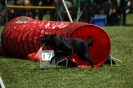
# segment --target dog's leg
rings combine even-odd
[[[86,61],[90,63],[91,68],[95,67],[94,66],[94,63],[91,58],[89,54],[88,53],[88,52],[83,53],[81,52],[76,52],[77,55],[79,59],[86,62]]]
[[[53,60],[57,61],[55,60],[57,59],[56,55],[52,57],[49,63],[52,64]],[[56,62],[55,61],[55,63],[56,63]]]
[[[72,59],[73,54],[73,50],[72,49],[68,51],[69,53],[69,59]]]
[[[95,67],[94,66],[94,63],[91,58],[89,54],[87,52],[85,55],[86,60],[88,60],[90,64],[91,68]]]
[[[90,56],[89,50],[87,45],[85,43],[84,50],[84,54],[83,55],[86,61],[87,60],[90,64],[91,68],[95,67],[94,66],[94,63]],[[93,41],[92,37],[90,41],[92,42],[93,45]]]

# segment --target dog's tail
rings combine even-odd
[[[88,36],[88,41],[87,42],[88,46],[92,46],[93,44],[93,38],[90,36]]]

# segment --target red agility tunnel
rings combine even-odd
[[[96,68],[100,66],[107,60],[109,55],[110,55],[111,45],[110,39],[108,35],[101,27],[91,24],[89,24],[81,22],[69,22],[47,21],[43,21],[35,20],[29,17],[21,16],[22,17],[18,17],[11,20],[4,29],[2,35],[2,43],[7,53],[20,57],[27,58],[28,54],[30,54],[39,51],[37,50],[41,47],[41,43],[38,41],[38,37],[42,36],[46,34],[55,34],[55,33],[59,36],[64,36],[68,38],[80,38],[86,41],[88,40],[88,36],[92,36],[94,40],[93,46],[87,48],[91,49],[90,50],[90,55],[94,62]],[[80,60],[77,56],[78,55],[74,54],[73,59],[79,66],[80,67],[90,67],[89,62],[85,62]]]

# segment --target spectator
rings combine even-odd
[[[0,23],[3,21],[4,15],[6,11],[5,6],[5,0],[0,0]]]
[[[93,0],[81,0],[81,5],[80,3],[82,14],[81,18],[82,16],[82,21],[87,23],[91,23],[91,17],[93,17],[95,13],[95,8]],[[79,2],[79,1],[78,0],[78,2]]]
[[[19,9],[21,8],[17,9],[10,9],[9,11],[8,20],[10,20],[15,17],[20,16],[25,16],[26,14],[26,10],[24,9]],[[20,6],[24,6],[24,1],[22,0],[14,0],[14,5]]]
[[[92,18],[95,14],[96,9],[95,8],[93,0],[73,0],[74,2],[73,1],[73,6],[71,10],[72,10],[72,14],[71,12],[72,16],[72,18],[77,17],[76,21],[79,21],[80,16],[82,18],[80,20],[87,23],[91,23],[91,16]]]
[[[31,16],[32,14],[32,12],[30,8],[26,8],[25,10],[26,14],[25,12],[26,16]],[[29,0],[24,0],[24,6],[31,6],[31,1]]]
[[[133,8],[133,0],[121,0],[118,2],[117,0],[117,6],[118,4],[117,8],[118,7],[116,10],[117,14],[121,15],[120,16],[120,24],[122,25],[126,25],[126,16]]]
[[[126,3],[124,8],[127,9],[133,9],[133,0],[125,0],[125,4]]]
[[[117,12],[118,7],[119,9],[118,2],[117,0],[111,0],[111,4],[112,4],[111,8],[111,12],[107,17],[107,25],[111,26],[115,25],[119,25],[120,23],[120,18],[118,16],[119,14]],[[112,19],[113,19],[113,20],[112,21]]]
[[[53,20],[52,16],[53,18],[53,14],[55,14],[55,10],[53,9],[38,9],[38,14],[39,20],[43,20],[44,13],[45,15],[49,10],[50,14],[50,20]],[[55,4],[54,0],[39,0],[38,2],[38,6],[54,6]]]
[[[94,0],[94,2],[96,6],[96,13],[99,14],[103,14],[108,16],[110,14],[111,4],[110,0]]]
[[[29,8],[23,9],[24,8],[20,9],[21,8],[17,9],[10,9],[8,17],[9,19],[10,20],[15,17],[20,16],[29,16],[33,18],[35,18],[35,13],[33,11],[35,10]],[[14,5],[21,6],[31,6],[32,5],[32,1],[30,0],[14,0]],[[34,15],[32,14],[34,13]]]
[[[117,14],[115,10],[116,6],[117,8],[116,1],[118,0],[87,0],[82,3],[81,4],[81,9],[83,13],[82,16],[82,21],[84,22],[91,23],[91,18],[96,14],[106,15],[107,17],[107,24],[110,25],[119,25],[119,19]],[[113,19],[115,20],[112,20]]]
[[[37,14],[37,9],[32,9],[31,12],[32,12],[31,16],[34,20],[36,15],[37,15],[36,12]],[[38,6],[38,0],[29,0],[31,1],[31,5],[34,6]]]
[[[65,15],[64,12],[65,8],[63,3],[62,0],[59,0],[57,3],[57,11],[59,12],[57,12],[60,17],[60,20],[64,21],[65,20],[70,20],[67,18],[69,17]],[[64,0],[66,5],[68,9],[71,9],[73,5],[73,0]]]

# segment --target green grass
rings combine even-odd
[[[103,27],[110,37],[112,44],[111,55],[116,58],[122,61],[122,66],[116,66],[110,67],[110,65],[104,65],[101,67],[92,69],[72,68],[60,68],[50,67],[42,69],[40,69],[40,63],[38,62],[30,61],[26,60],[22,60],[18,58],[6,57],[1,57],[0,60],[0,76],[1,74],[3,80],[6,87],[7,88],[132,88],[133,86],[133,60],[133,42],[132,44],[133,38],[133,26],[114,26],[110,27]],[[127,24],[133,24],[132,20],[128,20]],[[133,16],[129,15],[130,19],[132,19]],[[116,60],[117,64],[120,64],[117,62]]]

